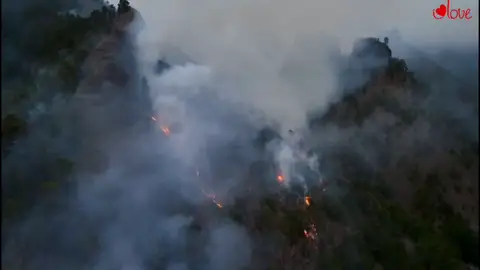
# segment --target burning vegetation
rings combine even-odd
[[[161,123],[163,121],[161,121],[157,120],[161,118],[153,116],[151,118],[153,122],[160,123],[162,124],[159,125],[159,129],[162,131],[165,136],[170,136],[171,134],[170,127],[168,125],[164,124]]]
[[[271,269],[441,269],[460,269],[479,265],[478,248],[478,221],[476,227],[469,224],[468,217],[478,216],[478,142],[472,144],[464,143],[457,149],[449,149],[437,156],[445,156],[446,160],[438,160],[430,155],[407,155],[395,160],[388,157],[383,160],[385,169],[373,172],[366,171],[360,158],[352,160],[341,149],[334,153],[326,153],[328,166],[338,168],[337,173],[328,174],[328,185],[315,179],[307,188],[290,182],[290,175],[272,168],[272,164],[262,164],[251,173],[235,172],[240,180],[227,194],[236,194],[227,196],[216,188],[215,182],[225,179],[206,179],[197,167],[190,177],[199,180],[194,192],[205,198],[205,204],[192,206],[187,212],[193,216],[211,214],[207,209],[214,209],[215,217],[226,217],[245,227],[255,242],[252,254],[252,264],[258,263]],[[355,126],[361,126],[378,105],[374,102],[399,103],[387,98],[389,87],[373,82],[333,105],[322,118],[312,120],[312,130],[316,124],[332,123]],[[37,205],[21,200],[41,191],[50,192],[60,191],[60,179],[66,179],[74,166],[68,162],[57,162],[48,171],[56,172],[41,181],[35,181],[34,191],[22,191],[27,179],[22,178],[20,173],[12,174],[13,185],[2,191],[2,221],[25,214],[26,204]],[[355,45],[354,60],[378,57],[382,59],[380,69],[385,67],[382,84],[400,84],[401,91],[407,91],[406,84],[415,82],[404,60],[393,58],[387,42],[369,38]],[[116,13],[115,9],[109,8],[95,12],[87,19],[71,15],[57,18],[62,31],[52,31],[52,38],[43,40],[56,40],[61,43],[76,44],[66,37],[70,32],[65,23],[81,24],[82,36],[89,26],[104,20],[110,24]],[[2,119],[2,146],[11,146],[16,138],[27,132],[26,123],[8,116]],[[174,136],[180,128],[178,123],[171,123],[159,116],[151,116],[147,113],[140,116],[140,120],[151,123],[153,127],[167,137]],[[393,127],[401,131],[387,130],[389,144],[396,145],[395,140],[419,114],[402,111],[401,106],[393,106],[392,112],[402,114],[399,119],[407,119]],[[189,229],[194,248],[211,221],[198,218]],[[29,249],[19,253],[19,259],[5,266],[15,269],[32,247],[25,243],[20,243]],[[261,141],[268,141],[279,136],[266,128],[260,132]],[[63,45],[46,44],[44,48],[49,49],[48,58],[58,53]],[[66,78],[74,78],[81,63],[75,63],[75,69],[59,68],[70,72]],[[157,69],[159,75],[171,66],[165,62],[158,62]],[[411,190],[402,198],[391,184],[399,185],[398,190]],[[78,81],[68,79],[64,84],[78,85]],[[196,255],[204,251],[200,248],[196,251],[188,250]],[[456,198],[462,203],[450,202],[449,198]],[[273,239],[272,243],[262,243],[266,238]],[[166,262],[162,264],[158,269],[167,269]],[[90,246],[101,246],[100,242]],[[74,57],[83,61],[83,57]],[[99,64],[93,60],[93,66]],[[468,182],[469,178],[477,182]],[[265,269],[252,267],[247,269]],[[448,175],[441,173],[448,170]],[[34,269],[45,266],[37,265]],[[449,186],[454,181],[455,186]]]
[[[219,215],[227,216],[246,227],[252,235],[279,235],[278,243],[271,257],[254,256],[253,261],[259,260],[275,269],[340,269],[362,267],[369,269],[379,265],[385,269],[439,269],[443,267],[454,269],[466,264],[478,265],[478,257],[472,250],[478,251],[478,234],[473,233],[465,219],[458,215],[439,193],[428,194],[427,190],[434,191],[432,184],[440,182],[423,181],[418,173],[411,182],[416,182],[416,194],[410,203],[417,206],[414,210],[406,208],[401,201],[395,200],[388,174],[384,171],[373,173],[368,170],[360,158],[351,158],[348,153],[339,150],[335,153],[326,153],[328,166],[341,168],[341,173],[327,175],[313,179],[306,179],[307,187],[290,181],[292,175],[287,175],[275,165],[270,174],[259,173],[269,169],[258,168],[239,182],[243,186],[233,188],[231,193],[236,194],[235,189],[248,191],[244,195],[228,198],[229,202],[221,202],[215,192],[206,192],[203,185],[199,170],[194,175],[201,181],[200,189],[209,204],[214,204],[219,210]],[[371,86],[350,95],[331,107],[324,116],[311,120],[312,128],[334,122],[354,125],[363,122],[372,113],[370,100],[365,100],[379,94],[387,95]],[[390,48],[378,39],[368,39],[357,44],[354,56],[355,60],[378,56],[384,61],[373,69],[383,79],[380,83],[401,84],[413,84],[414,80],[404,61],[392,58]],[[260,131],[259,144],[263,146],[269,142],[281,138],[274,132],[267,128]],[[271,181],[277,188],[267,188],[263,181]],[[460,235],[465,241],[460,243],[454,235]],[[266,252],[261,247],[255,247],[259,253]],[[370,106],[359,106],[362,101]],[[439,249],[426,248],[438,245]],[[270,167],[270,163],[259,167]],[[262,194],[259,198],[251,194]],[[349,256],[354,252],[359,256]],[[438,254],[444,254],[438,259]]]
[[[268,265],[276,265],[279,269],[287,263],[297,262],[296,269],[308,269],[313,265],[330,269],[336,265],[365,265],[373,261],[389,269],[424,269],[416,268],[418,256],[413,254],[404,256],[409,260],[401,261],[394,261],[394,254],[406,250],[404,239],[414,239],[417,232],[426,233],[430,225],[418,223],[418,216],[406,212],[401,205],[389,198],[386,184],[379,175],[375,183],[359,180],[369,175],[360,168],[362,164],[341,164],[346,169],[341,177],[333,177],[327,181],[322,176],[319,184],[318,177],[307,188],[294,182],[286,186],[286,178],[291,176],[276,168],[269,179],[279,187],[273,191],[266,189],[261,182],[241,181],[241,186],[229,191],[235,194],[235,189],[248,191],[246,195],[228,199],[228,203],[223,202],[214,190],[211,179],[204,179],[198,166],[192,176],[199,180],[199,190],[209,204],[213,204],[218,210],[218,215],[227,216],[246,227],[252,235],[260,233],[279,233],[283,239],[277,250],[279,257],[265,258],[254,258],[254,260],[271,260]],[[423,245],[439,241],[448,230],[452,229],[448,223],[439,230],[429,234],[427,239],[407,240]],[[367,250],[360,258],[342,257],[352,246],[357,250]],[[170,132],[167,126],[160,126],[163,133],[168,136]],[[471,241],[464,246],[475,249],[475,242]],[[460,233],[476,238],[467,229]],[[340,189],[342,193],[332,196],[332,191]],[[252,191],[264,195],[260,197],[251,196]],[[378,234],[388,238],[384,242],[378,238]],[[389,250],[393,251],[379,254],[376,250]],[[160,123],[159,117],[152,117],[153,122]],[[451,261],[451,266],[459,265],[459,261]],[[456,220],[457,224],[465,224],[460,218]],[[474,261],[475,257],[472,252],[469,260]],[[343,258],[344,262],[338,263],[339,256]],[[253,174],[245,178],[256,178]],[[449,213],[449,219],[456,219]],[[440,266],[435,261],[428,262]],[[443,242],[444,248],[449,245]],[[349,159],[344,157],[341,162]],[[333,155],[332,160],[336,159]]]
[[[305,204],[306,206],[310,206],[311,204],[311,197],[310,196],[306,196],[305,199]]]
[[[280,175],[277,175],[277,181],[282,184],[283,182],[284,184],[285,179],[283,175],[282,174],[278,174]]]

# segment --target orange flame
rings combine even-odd
[[[305,199],[305,204],[308,206],[312,205],[311,204],[311,197],[310,196],[306,196]]]
[[[165,135],[169,136],[171,132],[168,126],[164,125],[161,125],[160,128]],[[159,122],[159,119],[156,118],[158,117],[152,116],[151,115],[151,119],[156,122]]]
[[[284,180],[284,176],[280,174],[280,175],[277,176],[277,180],[279,183],[283,183],[285,179]]]
[[[168,136],[170,135],[170,131],[168,127],[166,126],[161,126],[161,129],[164,134]]]
[[[223,208],[223,205],[217,201],[216,202],[216,198],[215,194],[210,194],[206,193],[203,189],[201,189],[205,196],[211,199],[213,203],[215,203],[218,208]]]

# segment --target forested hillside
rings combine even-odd
[[[146,140],[153,134],[162,142],[183,131],[170,126],[158,128],[159,116],[154,115],[147,100],[149,84],[137,71],[127,28],[139,15],[126,0],[121,0],[118,6],[106,5],[86,16],[80,16],[59,5],[34,5],[16,10],[29,20],[4,19],[2,27],[2,209],[2,267],[10,269],[210,269],[205,258],[223,256],[205,250],[212,225],[227,220],[245,229],[250,240],[249,262],[236,262],[245,269],[479,269],[478,212],[478,139],[463,130],[470,123],[458,114],[446,113],[434,103],[437,89],[410,69],[408,61],[395,57],[387,39],[360,38],[346,58],[342,75],[345,82],[367,77],[359,86],[345,83],[345,95],[323,112],[309,116],[309,132],[302,147],[311,155],[318,154],[322,161],[314,171],[303,164],[298,165],[308,187],[293,184],[287,187],[282,184],[284,180],[268,151],[267,143],[283,139],[272,127],[253,131],[256,141],[239,138],[239,144],[223,145],[213,139],[228,154],[204,155],[219,162],[209,176],[213,186],[234,174],[241,180],[230,187],[234,194],[226,204],[210,192],[197,192],[206,200],[199,202],[176,200],[168,196],[181,198],[183,193],[167,185],[155,188],[154,192],[163,195],[147,196],[148,181],[139,176],[176,166],[175,160],[164,161],[164,154],[152,153],[155,148],[131,142]],[[155,237],[158,218],[163,217],[188,217],[181,244],[167,242],[177,232]],[[105,241],[117,248],[131,239],[143,261],[133,268],[124,268],[124,250],[105,259]],[[108,173],[109,166],[123,151],[129,154],[122,163],[130,178]],[[77,182],[82,174],[89,175],[88,181],[95,182],[99,174],[110,175],[90,189]],[[477,119],[478,101],[466,100],[465,106],[468,117]],[[246,161],[239,157],[243,140],[252,144],[245,148],[259,156]],[[158,59],[156,73],[161,76],[173,68],[173,64]],[[202,180],[205,172],[196,167],[187,177]],[[185,268],[173,268],[170,261],[182,261]],[[119,208],[129,209],[134,215],[121,216]],[[232,235],[228,232],[216,242],[228,241]],[[442,74],[445,80],[456,81],[455,75]],[[208,106],[222,106],[213,96]],[[103,230],[111,219],[113,228],[105,234]],[[87,201],[71,203],[75,196]],[[225,133],[236,119],[224,125]],[[424,69],[434,68],[431,63],[425,63]],[[155,176],[154,180],[163,183],[163,178]],[[141,207],[153,210],[143,212]]]

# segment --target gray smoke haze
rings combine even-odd
[[[188,77],[179,78],[183,84],[191,84],[187,91],[197,92],[201,86],[215,92],[220,98],[244,105],[262,113],[263,117],[255,117],[255,121],[279,125],[279,130],[285,137],[287,129],[305,130],[308,113],[315,111],[320,114],[345,93],[338,89],[347,83],[338,79],[354,40],[366,36],[379,36],[394,28],[401,32],[402,42],[391,41],[396,55],[409,59],[414,58],[414,52],[408,49],[408,42],[433,52],[432,48],[465,46],[477,43],[478,29],[477,3],[473,1],[455,1],[455,7],[471,8],[473,19],[469,21],[436,21],[431,16],[431,10],[439,4],[435,1],[417,2],[370,1],[359,3],[352,1],[343,1],[332,3],[305,0],[300,2],[278,1],[244,1],[238,2],[200,1],[132,1],[132,5],[141,12],[142,22],[137,39],[139,67],[149,72],[158,57],[175,58],[172,48],[187,55],[203,67],[196,70],[190,68],[191,81]],[[444,93],[437,91],[432,95],[430,104],[422,104],[431,110],[439,110],[449,115],[458,114],[460,119],[470,119],[471,111],[470,105],[462,112],[460,108],[461,101],[442,104],[437,100],[449,100]],[[443,87],[450,97],[457,87]],[[422,68],[412,63],[412,70],[421,72]],[[405,21],[405,14],[414,19]],[[157,89],[154,80],[150,80],[154,89]],[[465,128],[474,127],[470,121]],[[454,113],[448,112],[447,108],[455,109]],[[284,155],[290,150],[280,151]],[[197,81],[199,77],[203,77],[202,82]],[[474,128],[468,133],[475,133]],[[426,59],[429,65],[432,60]]]
[[[472,9],[472,21],[436,21],[431,18],[431,10],[440,4],[435,1],[343,1],[327,3],[312,0],[290,1],[198,1],[136,0],[131,2],[143,19],[131,28],[135,63],[125,62],[138,67],[136,80],[128,87],[140,96],[139,77],[145,77],[148,84],[148,97],[153,113],[144,115],[146,125],[134,124],[118,128],[118,115],[135,115],[127,108],[120,109],[100,106],[88,117],[96,119],[96,125],[87,123],[86,129],[110,130],[104,139],[84,138],[100,144],[105,164],[100,172],[87,172],[78,167],[71,177],[72,186],[57,200],[62,205],[51,214],[47,205],[39,205],[21,225],[11,230],[8,243],[2,245],[2,266],[19,262],[17,269],[67,269],[124,270],[166,269],[171,270],[244,269],[252,263],[254,240],[245,228],[229,219],[226,212],[232,200],[243,195],[236,189],[246,181],[251,163],[264,158],[252,145],[258,130],[267,125],[275,126],[286,139],[290,128],[307,135],[307,116],[312,111],[325,111],[331,103],[341,98],[339,76],[345,56],[349,53],[354,40],[366,36],[378,36],[395,27],[407,42],[419,47],[440,43],[449,48],[478,41],[478,1],[457,0],[454,5]],[[379,109],[361,128],[344,129],[331,125],[308,143],[322,150],[334,146],[347,144],[373,167],[380,166],[383,131],[395,124],[394,116]],[[466,120],[461,130],[470,129],[478,142],[477,118],[471,118],[471,111],[452,98],[447,106],[441,104],[443,94],[437,94],[439,98],[423,106],[450,114],[453,109],[457,119]],[[299,140],[293,137],[291,141],[272,143],[275,160],[285,175],[299,158],[293,146]],[[17,147],[26,148],[55,145],[62,156],[70,153],[69,140],[58,140],[45,135],[51,142],[42,139],[43,126]],[[421,142],[430,140],[435,133],[419,120],[403,133],[405,144],[397,146],[402,151],[415,147],[414,137]],[[171,59],[172,68],[159,75],[154,72],[154,66],[159,58]],[[63,99],[47,110],[58,116],[68,108]],[[14,155],[3,165],[17,171],[21,155]],[[319,175],[317,156],[302,157]],[[74,158],[80,163],[98,158],[94,153]],[[160,125],[171,127],[171,134],[167,138],[160,130]],[[76,136],[95,134],[92,130],[81,130]],[[375,139],[369,145],[359,140],[369,136]],[[36,161],[46,158],[39,152],[30,159]],[[214,201],[203,193],[215,194]],[[406,50],[404,56],[412,56],[413,52]],[[218,201],[224,208],[215,207]],[[140,102],[139,107],[150,106]],[[436,143],[446,141],[440,137]],[[123,102],[137,102],[127,99]],[[178,124],[179,130],[172,130]]]
[[[338,58],[341,51],[348,53],[355,39],[365,36],[376,36],[395,27],[407,41],[415,40],[415,45],[456,42],[454,43],[476,42],[478,31],[477,3],[473,1],[456,1],[455,5],[466,8],[471,6],[473,19],[469,21],[437,21],[431,18],[431,11],[438,3],[431,1],[426,2],[370,1],[365,2],[345,1],[328,3],[308,0],[298,2],[282,1],[239,1],[226,3],[221,1],[132,1],[132,5],[139,10],[146,25],[139,37],[140,55],[141,61],[146,63],[165,53],[164,48],[177,47],[198,62],[210,66],[216,82],[225,82],[230,85],[220,93],[234,100],[249,103],[262,110],[273,119],[282,123],[283,129],[298,128],[304,121],[304,114],[310,110],[325,108],[336,95]],[[405,20],[406,13],[412,20]]]

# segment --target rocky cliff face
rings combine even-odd
[[[122,53],[131,53],[129,46],[128,35],[128,26],[134,19],[137,13],[133,11],[122,14],[115,19],[113,27],[109,35],[104,36],[97,45],[90,53],[82,67],[84,78],[76,92],[75,98],[80,99],[86,97],[91,94],[100,95],[102,83],[109,83],[119,88],[125,88],[131,74],[127,74],[128,67],[119,64]]]
[[[102,150],[111,147],[109,141],[114,141],[115,136],[120,134],[130,127],[138,117],[137,113],[137,85],[139,81],[136,74],[135,63],[133,52],[133,47],[131,43],[128,28],[135,18],[140,15],[133,9],[127,12],[118,15],[109,34],[102,37],[86,59],[82,68],[83,77],[72,100],[75,117],[78,121],[78,127],[81,134],[82,148],[87,156],[99,157]],[[96,164],[97,160],[88,163]]]

